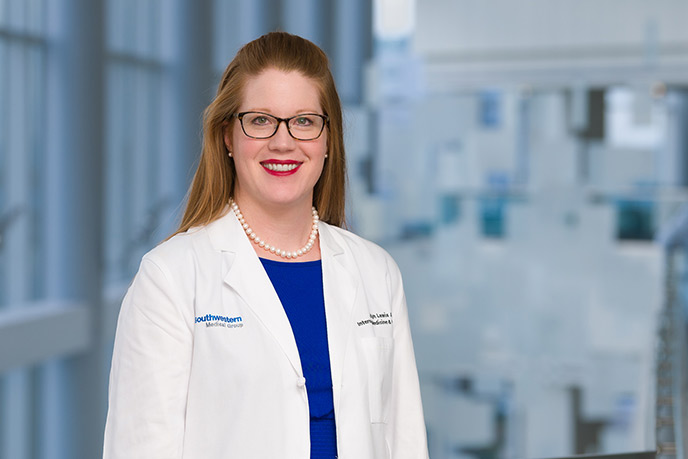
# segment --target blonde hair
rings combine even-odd
[[[249,78],[256,76],[271,67],[284,71],[296,71],[313,80],[318,87],[320,102],[325,115],[329,118],[327,142],[328,156],[321,175],[314,188],[313,204],[318,210],[321,220],[340,227],[345,227],[345,202],[346,166],[343,136],[341,104],[329,66],[328,58],[320,48],[306,39],[283,32],[272,32],[244,45],[226,68],[220,82],[216,97],[205,110],[203,121],[203,143],[200,161],[188,193],[188,199],[181,223],[175,234],[185,231],[192,227],[207,224],[221,217],[226,206],[233,194],[236,172],[233,161],[228,157],[223,135],[226,128],[231,129],[235,120],[231,115],[237,112],[242,101],[244,85]]]

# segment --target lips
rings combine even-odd
[[[265,171],[272,175],[279,176],[285,176],[294,174],[298,170],[302,163],[297,161],[289,160],[268,160],[260,162]]]

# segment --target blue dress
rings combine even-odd
[[[311,459],[333,459],[337,457],[336,434],[331,374],[324,303],[322,272],[321,261],[297,262],[285,262],[269,260],[261,258],[262,263],[280,299],[291,325],[299,353],[306,385],[310,414],[310,431]]]

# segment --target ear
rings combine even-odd
[[[228,121],[224,121],[222,125],[223,129],[223,136],[225,147],[226,147],[228,152],[232,152],[233,151],[232,144],[232,129],[230,124]]]

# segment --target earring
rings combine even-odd
[[[325,158],[329,158],[327,157],[329,156],[326,152],[325,157]]]
[[[228,151],[228,155],[231,159],[233,157],[232,154],[232,152],[230,151]]]

